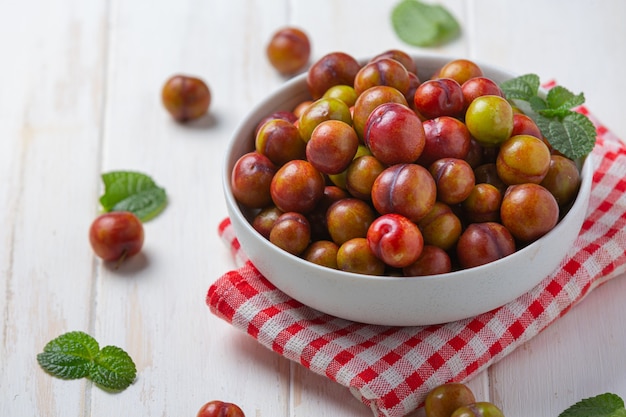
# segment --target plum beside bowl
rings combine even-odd
[[[585,217],[591,190],[592,170],[591,158],[587,157],[582,167],[582,183],[576,199],[567,213],[552,231],[531,244],[500,260],[473,268],[432,276],[408,278],[363,275],[331,269],[308,262],[273,245],[250,225],[252,213],[238,204],[233,195],[230,184],[230,177],[233,166],[240,156],[254,149],[253,132],[260,119],[275,111],[288,110],[309,97],[306,85],[306,73],[292,79],[256,106],[238,126],[228,147],[223,172],[223,189],[229,216],[242,249],[260,272],[279,289],[291,297],[310,307],[337,317],[363,323],[393,326],[411,326],[439,324],[471,317],[502,306],[530,290],[557,268],[578,235]],[[418,66],[420,76],[423,80],[453,58],[437,56],[416,56],[415,60]],[[479,62],[486,76],[499,83],[517,75]]]

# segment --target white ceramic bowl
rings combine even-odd
[[[253,130],[262,118],[277,110],[291,110],[295,105],[308,98],[305,73],[291,80],[256,106],[237,128],[229,145],[223,170],[223,187],[230,219],[242,248],[249,258],[266,278],[286,294],[308,306],[337,317],[365,323],[396,326],[408,326],[438,324],[470,317],[486,312],[503,305],[528,291],[557,268],[578,235],[587,210],[592,181],[592,165],[588,157],[582,168],[582,183],[578,196],[568,213],[553,230],[535,242],[511,255],[497,261],[474,268],[434,276],[407,278],[362,275],[330,269],[303,260],[280,249],[261,236],[250,224],[250,212],[243,211],[234,198],[230,184],[231,171],[237,159],[254,148]],[[437,56],[420,56],[415,58],[421,79],[425,79],[452,58]],[[498,83],[516,75],[479,62],[484,74]]]

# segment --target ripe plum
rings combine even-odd
[[[478,402],[463,406],[455,410],[449,417],[504,417],[504,415],[500,409],[492,403],[488,402]]]
[[[356,237],[366,237],[367,232],[372,222],[376,219],[376,214],[370,205],[362,200],[354,198],[346,198],[335,202],[328,208],[326,216],[326,222],[331,239],[337,244],[340,245],[349,240]]]
[[[208,111],[211,101],[211,93],[209,88],[205,82],[201,79],[196,77],[185,75],[174,75],[166,81],[162,89],[161,96],[163,105],[176,121],[185,122],[201,117]]]
[[[574,161],[561,155],[552,155],[549,169],[543,180],[540,184],[550,191],[555,197],[560,207],[564,207],[573,201],[577,194],[582,180],[578,169]]]
[[[523,242],[528,243],[535,240],[549,232],[557,224],[559,217],[559,207],[555,198],[547,189],[540,185],[532,183],[521,184],[509,186],[503,197],[500,213],[502,223],[511,233],[515,238]]]
[[[376,179],[372,188],[372,202],[377,211],[381,214],[394,213],[400,214],[415,222],[419,221],[431,210],[435,203],[437,193],[435,181],[426,168],[416,164],[398,164],[386,168]]]
[[[298,28],[292,27],[285,27],[274,33],[267,46],[266,50],[266,54],[272,66],[280,73],[284,75],[292,75],[304,69],[309,62],[311,47],[309,39],[305,32]]]
[[[137,216],[130,212],[124,211],[114,211],[98,216],[92,223],[89,230],[89,238],[92,248],[96,255],[106,261],[116,261],[121,262],[125,259],[140,252],[144,242],[144,232],[143,225]]]
[[[271,204],[272,200],[270,192],[270,186],[277,168],[266,156],[254,151],[245,154],[238,159],[234,166],[231,176],[231,187],[234,196],[240,204],[252,208],[263,208]]]
[[[387,265],[396,268],[404,268],[414,263],[420,256],[424,245],[424,241],[420,230],[417,225],[404,216],[396,214],[385,214],[375,219],[370,226],[367,232],[367,241],[373,253]]]
[[[471,137],[465,124],[458,119],[448,116],[443,116],[436,118],[427,120],[423,122],[423,127],[425,134],[425,143],[423,151],[417,161],[421,165],[428,167],[436,160],[447,157],[465,159],[470,151],[471,143]]]
[[[401,50],[395,49],[391,49],[383,52],[377,55],[369,61],[372,62],[382,58],[390,58],[395,60],[401,63],[405,68],[408,72],[417,75],[418,69],[414,59],[407,53]]]
[[[370,62],[363,66],[356,75],[354,81],[354,88],[358,96],[369,88],[379,85],[386,85],[395,88],[400,91],[403,95],[406,94],[410,86],[410,81],[408,73],[405,67],[399,62],[393,59],[387,58],[380,58]]]
[[[396,103],[386,103],[380,105],[373,110],[367,120],[364,132],[364,141],[374,157],[384,164],[391,165],[403,163],[411,163],[417,160],[423,151],[425,143],[425,135],[422,123],[416,114],[405,105]]]
[[[348,166],[355,156],[359,143],[359,138],[351,125],[339,120],[327,120],[316,126],[311,135],[310,139],[306,145],[306,159],[316,168],[321,172],[325,174],[338,174],[347,169]],[[300,143],[305,143],[301,139]]]
[[[319,240],[312,242],[302,255],[302,258],[313,263],[335,269],[337,269],[337,255],[339,247],[338,245],[331,241],[325,240]]]
[[[274,175],[271,179],[270,188],[271,199],[278,208],[285,212],[294,211],[304,214],[312,211],[324,194],[325,181],[322,175],[310,162],[303,160],[292,160],[283,165]]]
[[[370,248],[366,237],[358,237],[349,240],[340,245],[337,255],[337,261],[338,269],[345,271],[369,275],[383,275],[385,271],[385,263],[377,257]]]
[[[479,65],[478,65],[473,61],[466,59],[455,59],[445,64],[439,71],[438,77],[443,78],[448,78],[453,79],[461,85],[470,79],[483,76],[483,72]]]
[[[405,96],[395,88],[387,86],[374,86],[359,95],[355,103],[352,116],[353,125],[355,130],[361,139],[364,137],[364,132],[367,121],[372,111],[380,105],[387,103],[399,103],[408,106]]]
[[[261,126],[256,136],[255,143],[255,147],[258,152],[268,157],[275,165],[280,166],[289,161],[295,159],[304,159],[306,144],[301,138],[297,127],[292,123],[283,119],[273,119]]]
[[[516,248],[515,241],[511,233],[506,227],[499,223],[493,222],[471,223],[461,235],[458,241],[456,250],[459,263],[462,268],[466,269],[486,264],[505,257],[515,252]]]
[[[309,69],[307,73],[307,87],[314,101],[321,98],[326,91],[331,87],[335,85],[348,85],[353,86],[355,77],[361,67],[358,61],[350,55],[343,52],[332,52],[325,55],[315,62]]]
[[[528,135],[518,135],[510,138],[500,145],[496,161],[496,166],[498,177],[507,185],[527,183],[534,183],[538,184],[543,180],[547,173],[550,166],[551,157],[550,150],[541,139]]]
[[[424,245],[422,252],[417,260],[412,264],[402,269],[403,275],[407,277],[414,277],[441,274],[451,272],[452,268],[452,265],[450,257],[446,251],[438,247],[430,245]]]
[[[425,81],[416,90],[414,97],[414,101],[415,109],[426,118],[430,119],[442,116],[449,116],[456,117],[460,116],[464,108],[464,100],[462,90],[460,84],[455,80],[448,78],[437,78],[437,79]]]
[[[302,140],[308,142],[314,129],[321,123],[328,120],[337,120],[342,121],[348,124],[352,124],[352,116],[349,107],[341,100],[334,98],[321,98],[312,103],[304,109],[298,120],[298,128]]]
[[[456,158],[443,158],[436,161],[430,165],[429,170],[435,181],[437,189],[437,199],[445,203],[452,205],[460,203],[468,197],[472,190],[475,184],[475,178],[473,169],[465,160]]]
[[[239,406],[233,403],[226,402],[214,400],[207,403],[202,406],[198,412],[196,417],[245,417],[244,413]]]
[[[353,160],[347,169],[345,179],[346,188],[351,195],[362,200],[370,201],[372,188],[375,180],[386,167],[385,165],[372,155],[364,155]]]
[[[433,207],[417,224],[422,232],[425,244],[438,247],[446,251],[452,249],[456,244],[461,234],[463,229],[461,220],[453,211],[450,206],[440,201],[436,201]]]
[[[304,252],[310,243],[311,231],[310,225],[306,217],[302,214],[294,212],[287,212],[280,215],[276,220],[270,232],[269,238],[270,242],[284,250],[295,255],[299,255]]]
[[[431,390],[427,395],[424,406],[427,417],[449,417],[456,409],[467,405],[472,404],[476,401],[473,392],[465,384],[457,383],[446,383],[438,386]]]

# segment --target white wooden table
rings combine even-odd
[[[210,284],[234,265],[229,253],[218,238],[215,228],[227,213],[222,197],[220,171],[225,147],[235,127],[253,105],[286,81],[267,64],[265,46],[273,31],[285,25],[298,25],[310,35],[314,59],[337,49],[364,58],[394,47],[418,54],[422,50],[403,44],[393,33],[388,16],[395,1],[367,0],[264,1],[122,0],[2,0],[0,10],[0,416],[194,416],[201,405],[213,398],[238,403],[249,416],[368,416],[372,413],[340,386],[278,356],[208,312],[203,299]],[[522,73],[533,72],[586,95],[588,108],[621,138],[626,138],[626,47],[626,1],[555,0],[551,1],[449,0],[441,2],[459,18],[464,36],[449,45],[424,52],[476,59]],[[478,398],[496,402],[508,417],[555,416],[580,399],[609,391],[626,398],[626,328],[623,323],[626,280],[618,278],[595,290],[588,298],[545,331],[470,382]],[[99,211],[100,173],[120,169],[138,170],[150,175],[169,192],[170,204],[158,218],[146,224],[146,242],[142,253],[114,271],[95,258],[87,240],[88,227]],[[91,333],[100,343],[117,345],[128,351],[138,365],[138,380],[123,393],[109,395],[85,380],[65,381],[50,377],[39,368],[35,357],[49,340],[72,329]],[[180,126],[167,115],[160,102],[160,87],[170,75],[181,72],[206,79],[214,94],[210,117],[196,123]]]

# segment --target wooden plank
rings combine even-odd
[[[48,2],[25,2],[13,4],[9,13],[2,13],[0,44],[3,58],[2,79],[6,81],[0,101],[0,134],[2,145],[2,190],[0,197],[2,208],[2,284],[0,366],[0,389],[3,393],[0,409],[1,415],[81,415],[90,387],[82,381],[62,381],[45,374],[37,365],[36,356],[48,341],[62,333],[73,330],[91,331],[93,257],[87,238],[88,228],[95,213],[98,184],[97,172],[100,137],[106,11],[105,2],[67,2],[63,8]]]
[[[286,415],[289,389],[289,363],[209,313],[203,299],[210,284],[233,265],[217,234],[217,226],[226,215],[222,194],[221,166],[226,145],[235,127],[255,102],[266,95],[271,87],[270,70],[258,64],[264,51],[261,36],[282,21],[283,14],[254,2],[136,2],[114,1],[112,5],[108,83],[102,170],[125,169],[142,171],[152,177],[168,191],[169,203],[162,215],[145,224],[146,239],[142,256],[132,259],[117,272],[98,265],[97,310],[96,330],[114,343],[126,347],[136,360],[139,372],[136,383],[125,392],[115,397],[95,391],[91,401],[91,416],[124,415],[128,409],[146,415],[176,414],[193,415],[208,400],[223,400],[239,404],[248,414]],[[213,97],[210,113],[206,118],[184,125],[174,122],[160,102],[161,89],[167,78],[176,73],[198,76],[208,83]],[[284,8],[277,2],[277,11]]]

